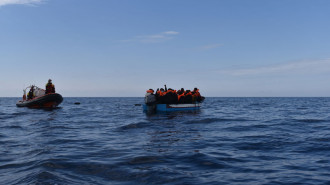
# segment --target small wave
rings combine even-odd
[[[7,119],[16,118],[20,116],[24,116],[29,114],[26,112],[15,112],[13,113],[7,113],[1,114],[0,120],[3,119]]]
[[[259,130],[263,130],[269,127],[269,125],[261,124],[258,124],[254,125],[245,125],[247,126],[240,125],[236,125],[225,128],[225,130],[232,131],[250,131]]]
[[[233,163],[234,159],[229,160],[228,156],[224,161],[224,158],[219,158],[213,157],[209,155],[202,153],[194,153],[196,154],[189,155],[185,155],[181,156],[178,160],[182,162],[184,162],[191,165],[192,164],[193,164],[198,168],[218,169],[231,168],[232,166],[228,164]]]
[[[157,156],[138,156],[140,157],[136,157],[128,161],[130,162],[127,163],[132,164],[139,164],[154,163],[158,163],[163,161],[159,160]]]
[[[328,120],[316,119],[295,119],[296,122],[311,123],[318,123],[325,122]]]
[[[119,130],[127,130],[140,128],[144,128],[149,126],[149,122],[139,122],[137,123],[133,123],[119,127]]]
[[[0,169],[18,169],[22,167],[32,166],[34,163],[34,161],[26,161],[28,162],[20,163],[9,163],[1,165],[0,164]]]
[[[306,110],[310,108],[306,107],[299,107],[296,109],[301,110]]]
[[[316,161],[316,163],[325,164],[329,164],[330,162],[330,161],[325,159],[321,159],[321,160]]]
[[[36,170],[34,170],[38,172],[34,172],[27,175],[22,178],[18,179],[15,184],[71,184],[78,183],[66,178],[65,179],[63,175],[59,176],[56,172],[52,172],[43,170],[42,171]]]
[[[311,140],[318,142],[319,144],[319,142],[330,143],[330,137],[317,137],[319,138],[315,138]]]
[[[290,147],[295,145],[298,143],[296,142],[288,142],[276,140],[267,140],[269,141],[255,142],[241,142],[233,144],[234,147],[240,150],[252,150],[265,151],[269,151],[280,150],[286,147]]]
[[[10,126],[6,126],[0,127],[2,129],[22,129],[24,128],[18,125],[12,125]],[[1,138],[1,134],[0,136]]]
[[[251,173],[255,174],[259,173],[261,174],[274,173],[279,172],[279,170],[271,169],[261,168],[263,167],[257,168],[241,167],[235,167],[235,171],[239,172],[240,173]]]
[[[247,106],[251,107],[250,106],[262,107],[266,107],[271,105],[272,104],[264,103],[252,103]]]
[[[62,138],[58,139],[55,139],[48,142],[48,144],[65,144],[72,143],[70,144],[77,143],[87,143],[91,140],[86,139],[74,138]]]
[[[71,129],[73,130],[77,128],[75,128],[66,126],[58,125],[53,125],[55,126],[50,126],[49,128],[50,130],[55,129],[53,130],[58,129],[63,130],[68,129],[72,130]]]
[[[204,119],[196,120],[192,120],[184,122],[186,124],[192,124],[207,123],[224,122],[237,122],[252,121],[252,120],[241,118],[232,118],[234,119],[226,118],[206,118]]]
[[[43,154],[48,153],[50,149],[46,149],[48,148],[44,149],[34,149],[26,152],[25,155],[25,156],[29,156],[30,158],[42,155]]]
[[[318,153],[318,152],[322,153],[326,153],[330,152],[330,146],[325,144],[320,144],[316,146],[309,146],[301,147],[294,151],[294,152],[301,153]]]
[[[65,167],[65,165],[61,163],[61,161],[60,160],[53,159],[44,161],[43,162],[39,164],[39,166],[47,169],[64,169]]]

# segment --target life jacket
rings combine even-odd
[[[192,95],[192,93],[190,92],[186,93],[185,92],[185,96]]]
[[[55,93],[55,88],[53,84],[51,83],[47,83],[46,86],[46,94],[53,93]]]
[[[154,93],[154,91],[152,90],[148,90],[145,92],[150,93]]]
[[[203,100],[203,99],[200,93],[199,94],[199,90],[198,88],[195,92],[195,99],[193,100],[196,100],[198,102],[202,102]]]
[[[30,90],[27,95],[28,100],[35,98],[34,97],[34,91],[32,91]]]
[[[160,91],[160,96],[162,96],[166,95],[166,92],[164,92]]]
[[[193,103],[196,102],[197,98],[197,94],[194,92],[192,92],[192,101]]]
[[[201,96],[199,92],[199,90],[198,88],[195,92],[196,96]]]
[[[192,93],[190,92],[186,93],[185,96],[184,103],[192,103]]]
[[[178,100],[179,102],[181,98],[184,97],[184,93],[183,93],[179,95],[178,96]]]

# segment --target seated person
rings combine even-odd
[[[27,96],[28,100],[35,98],[34,97],[34,86],[31,86],[30,91],[29,91]]]

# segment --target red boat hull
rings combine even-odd
[[[21,107],[38,108],[54,108],[58,106],[63,100],[62,96],[60,94],[54,93],[50,93],[52,94],[47,94],[43,96],[34,98],[30,100],[22,101],[17,102],[16,105],[17,107]]]

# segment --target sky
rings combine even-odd
[[[157,89],[167,84],[167,87],[191,89],[198,87],[202,95],[209,97],[283,97],[330,96],[330,0],[324,0],[117,0],[0,0],[0,97],[22,97],[23,87],[33,84],[43,88],[49,79],[52,79],[57,91],[65,97],[142,97],[149,88]]]

